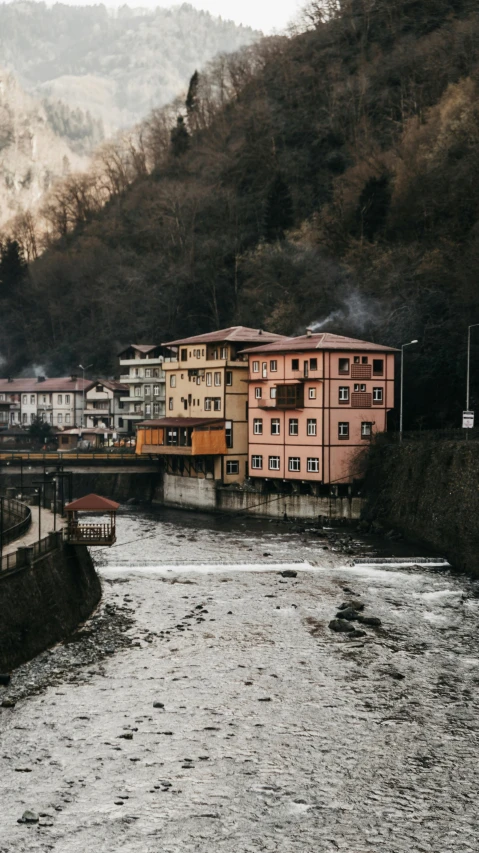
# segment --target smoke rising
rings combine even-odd
[[[338,333],[351,332],[360,334],[380,324],[384,313],[384,309],[377,300],[365,296],[357,291],[350,291],[346,296],[342,298],[340,307],[330,312],[326,317],[314,321],[308,325],[313,332],[329,331]]]

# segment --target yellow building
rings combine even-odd
[[[241,350],[280,340],[282,336],[242,326],[234,327],[162,344],[171,349],[171,361],[165,361],[163,366],[166,374],[166,417],[138,423],[137,442],[137,454],[162,457],[166,473],[179,476],[212,479],[225,483],[242,483],[248,472],[248,356],[240,354]]]

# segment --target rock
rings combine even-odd
[[[338,611],[335,618],[338,620],[343,620],[354,621],[358,619],[359,615],[356,610],[351,607],[346,608],[346,609]]]
[[[329,627],[332,631],[339,632],[343,632],[350,633],[355,630],[351,623],[342,618],[338,619],[336,618],[329,622]]]
[[[14,708],[15,706],[15,702],[14,700],[9,698],[4,698],[6,699],[3,699],[0,705],[1,707],[6,708]]]
[[[360,638],[366,636],[366,632],[362,630],[358,629],[354,629],[353,631],[348,634],[348,637],[352,639]]]
[[[0,685],[4,685],[5,686],[9,685],[11,678],[9,674],[0,674]]]
[[[372,627],[378,628],[382,624],[380,619],[376,617],[371,617],[359,615],[357,620],[362,624]]]
[[[355,599],[347,602],[343,602],[339,607],[338,610],[343,610],[349,608],[351,608],[359,612],[364,610],[364,605],[360,600]]]
[[[39,822],[39,817],[34,811],[26,810],[23,814],[21,819],[17,822],[22,823],[33,824]]]
[[[271,553],[269,552],[264,552],[263,555],[263,557],[270,557],[271,555]]]
[[[293,578],[297,577],[297,571],[293,570],[285,570],[280,573],[283,578]]]
[[[392,679],[397,680],[403,680],[405,677],[405,675],[397,671],[391,671],[389,674]]]
[[[263,702],[269,702],[271,701],[271,697],[260,697],[258,700],[258,701]]]
[[[156,708],[164,708],[164,703],[158,701],[154,701],[156,702],[153,702],[153,707]]]
[[[131,733],[124,733],[117,736],[120,738],[128,740],[132,740],[133,738],[133,734]]]

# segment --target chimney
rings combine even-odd
[[[78,378],[77,374],[71,374],[70,378],[72,382],[75,382]]]
[[[11,383],[13,382],[13,378],[12,376],[8,376],[7,380],[10,384]]]
[[[262,335],[263,334],[263,330],[261,329],[259,329],[258,332],[259,335]]]
[[[311,328],[307,328],[306,331],[306,335],[307,337],[311,337],[313,332]]]
[[[45,381],[45,377],[43,376],[37,376],[37,381],[38,383],[43,382]]]

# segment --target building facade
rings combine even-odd
[[[127,387],[127,392],[120,398],[124,405],[123,419],[128,433],[133,433],[136,425],[146,418],[157,418],[165,416],[165,374],[164,369],[165,359],[163,347],[155,345],[141,345],[131,344],[119,354],[120,372],[120,382]]]
[[[363,341],[327,333],[315,334],[308,330],[306,335],[245,351],[249,358],[249,453],[248,468],[250,477],[286,482],[326,484],[348,484],[355,479],[355,463],[359,452],[375,433],[387,430],[387,413],[394,405],[394,349]]]
[[[54,427],[72,427],[80,424],[83,407],[83,395],[91,381],[72,376],[47,379],[43,377],[29,378],[16,378],[0,379],[0,402],[6,402],[10,403],[9,420],[9,425],[27,427],[38,418]]]
[[[87,429],[104,428],[118,434],[125,434],[128,430],[126,423],[124,398],[129,392],[130,387],[114,380],[98,379],[90,384],[85,393],[85,413],[84,424]]]
[[[167,473],[182,476],[214,479],[223,483],[242,483],[247,473],[248,448],[248,356],[241,353],[244,348],[280,340],[282,336],[241,326],[236,326],[210,333],[165,343],[172,355],[164,364],[166,383],[166,415],[162,418],[148,420],[139,424],[137,435],[137,453],[162,457]]]

